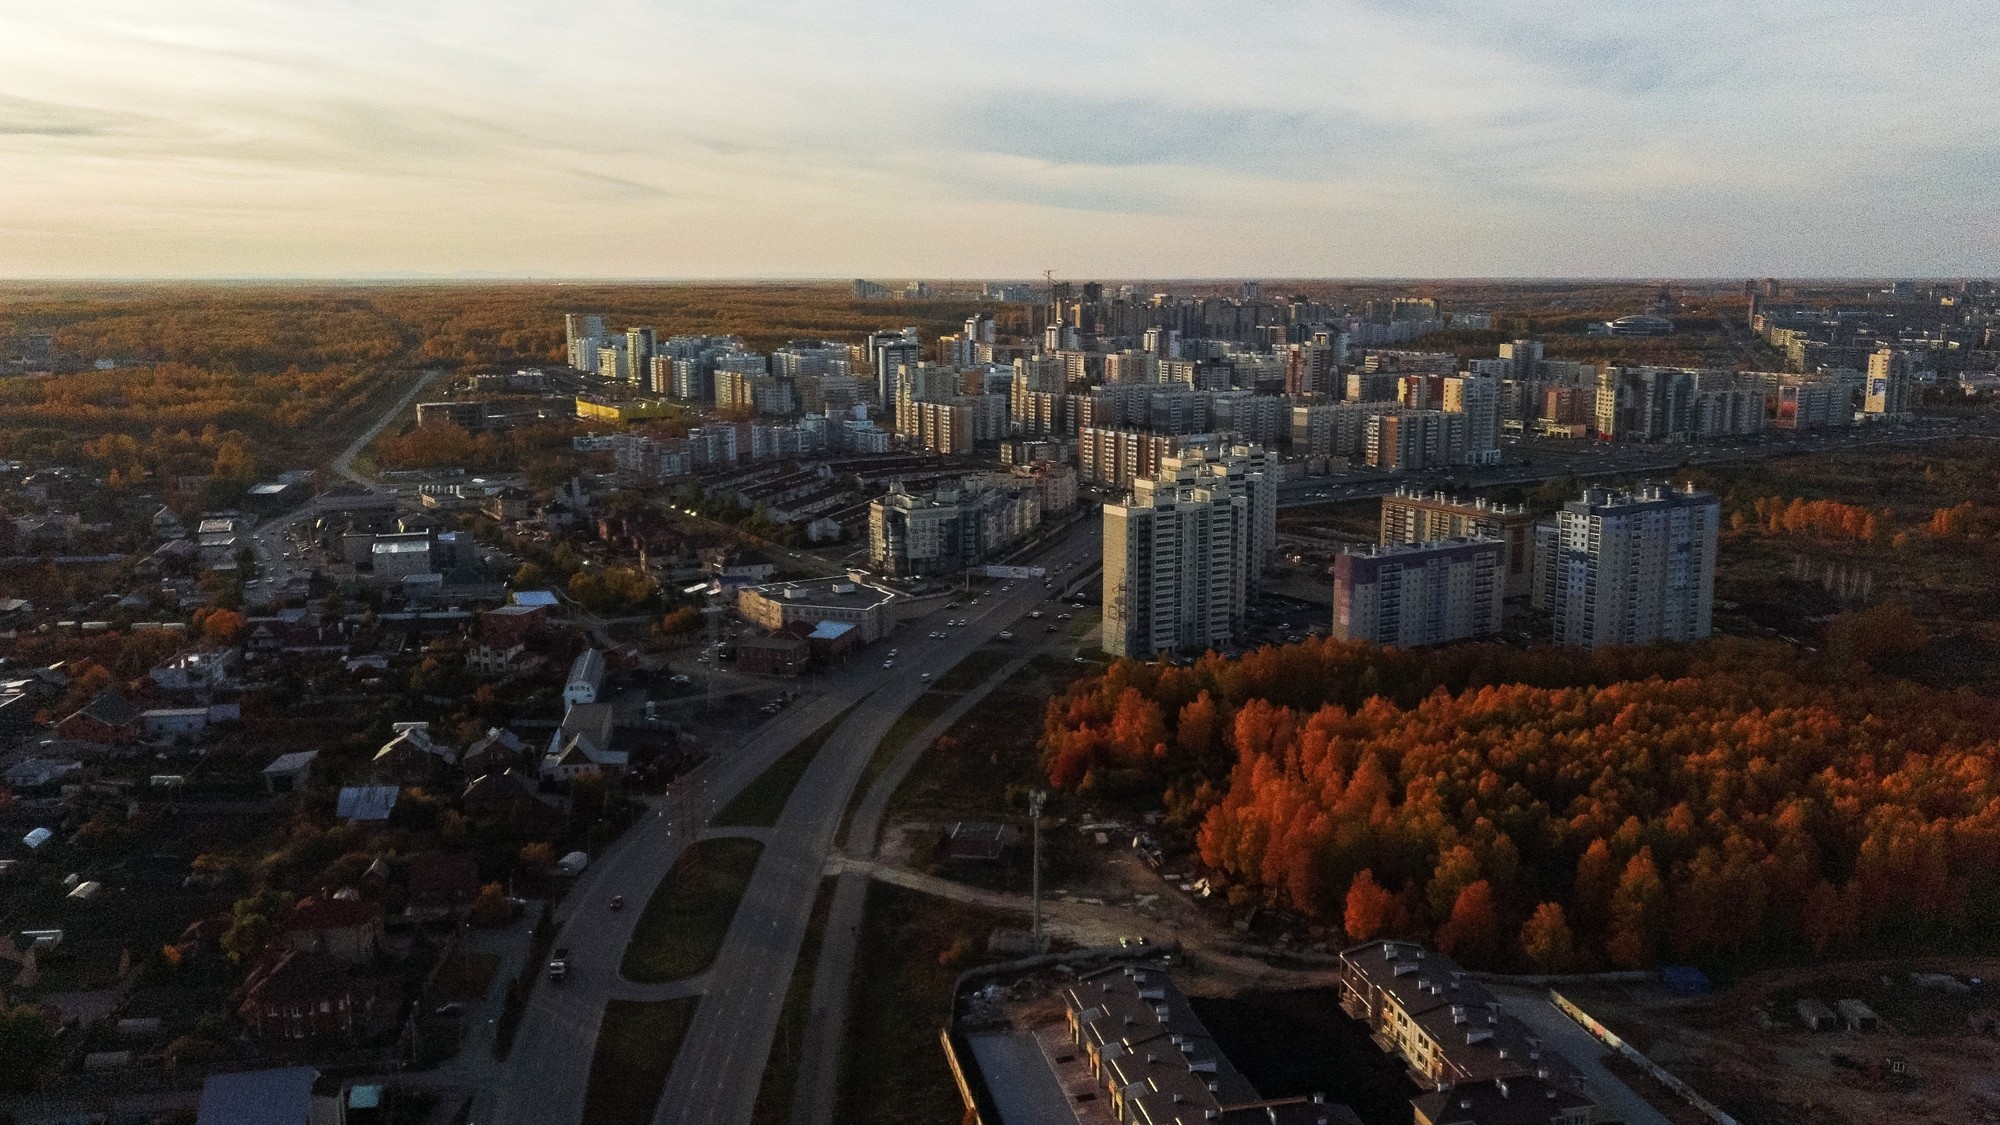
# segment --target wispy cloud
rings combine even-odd
[[[977,5],[959,0],[705,4],[635,0],[309,3],[305,0],[80,0],[10,12],[0,60],[0,275],[468,272],[607,275],[972,274],[1060,264],[1075,273],[1370,273],[1960,272],[2000,268],[2000,202],[1991,122],[2000,116],[2000,39],[1942,8],[1887,12],[1874,0],[1642,3],[1632,0],[1341,0],[1319,5],[1147,3]]]

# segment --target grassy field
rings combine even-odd
[[[621,974],[631,981],[651,983],[681,980],[706,970],[716,957],[763,847],[761,842],[737,837],[699,841],[677,862],[649,899],[622,961]]]
[[[923,1125],[960,1119],[964,1109],[938,1043],[938,1033],[950,1015],[953,983],[960,972],[988,960],[983,945],[994,927],[1021,923],[1023,919],[929,896],[877,882],[869,887],[850,996],[834,1119],[880,1125]]]
[[[2000,541],[1993,536],[1992,482],[2000,471],[2000,450],[1986,442],[1960,441],[1909,448],[1882,447],[1770,459],[1696,470],[1695,481],[1723,498],[1723,525],[1716,584],[1717,631],[1777,634],[1817,647],[1829,646],[1843,617],[1891,602],[1906,605],[1923,633],[1898,659],[1876,662],[1879,669],[1942,687],[2000,688]],[[1878,532],[1873,542],[1771,531],[1757,526],[1751,506],[1766,497],[1830,500],[1865,506],[1877,515]],[[1978,507],[1980,528],[1970,537],[1934,537],[1928,526],[1935,511],[1968,502]]]
[[[872,752],[844,813],[842,832],[843,839],[856,809],[894,758],[913,738],[957,703],[967,691],[983,682],[1002,667],[1012,655],[1006,647],[988,646],[975,651],[915,701],[907,711],[895,720]]]
[[[817,893],[808,928],[791,975],[778,1029],[762,1078],[750,1125],[789,1125],[798,1074],[799,1055],[807,1025],[818,960],[837,879],[825,879]]]
[[[714,823],[720,826],[753,827],[774,827],[792,792],[826,741],[852,711],[851,707],[815,731],[783,756],[735,797],[721,812]]]
[[[658,1002],[609,1000],[600,1025],[583,1108],[583,1120],[596,1125],[646,1125],[653,1120],[664,1084],[694,1014],[698,998],[690,997]]]

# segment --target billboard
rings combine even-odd
[[[989,565],[982,568],[985,577],[1003,579],[1021,579],[1042,578],[1047,574],[1043,567],[1029,567]]]

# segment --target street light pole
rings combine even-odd
[[[1046,795],[1046,791],[1036,790],[1029,795],[1029,806],[1032,828],[1032,869],[1031,873],[1032,893],[1032,925],[1031,936],[1038,951],[1042,948],[1043,942],[1040,891],[1040,823]]]

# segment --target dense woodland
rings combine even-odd
[[[1599,965],[1634,967],[1683,958],[1713,961],[1804,948],[1828,954],[1917,948],[1975,937],[2000,921],[2000,709],[1982,695],[1946,691],[1802,656],[1781,645],[1723,639],[1692,647],[1588,654],[1479,645],[1411,653],[1318,640],[1180,668],[1122,661],[1078,682],[1048,705],[1042,751],[1053,784],[1089,795],[1163,798],[1171,826],[1186,834],[1203,862],[1227,877],[1233,904],[1270,903],[1357,940],[1390,933],[1428,938],[1472,964],[1554,970]]]

